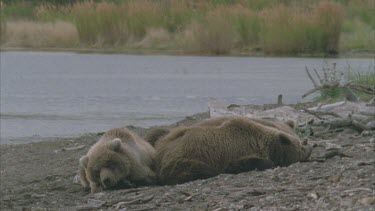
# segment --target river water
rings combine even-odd
[[[318,69],[336,62],[339,70],[346,70],[348,66],[359,71],[367,71],[374,67],[374,59],[342,59],[294,58],[204,57],[182,56],[153,56],[101,54],[52,53],[48,52],[1,52],[1,110],[1,143],[18,143],[50,137],[64,137],[75,136],[89,132],[104,131],[112,127],[118,127],[131,124],[145,127],[175,122],[188,115],[208,110],[207,103],[210,97],[221,99],[229,103],[246,104],[275,103],[278,94],[283,94],[285,103],[302,102],[301,95],[313,87],[305,72],[305,66]]]

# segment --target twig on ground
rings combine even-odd
[[[147,203],[153,200],[155,196],[155,195],[152,194],[152,195],[147,196],[142,198],[138,198],[130,201],[120,202],[117,204],[112,206],[115,206],[117,210],[118,209],[122,208],[125,205],[143,204]]]

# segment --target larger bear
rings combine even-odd
[[[286,166],[296,162],[308,160],[311,150],[307,147],[303,146],[297,135],[292,130],[293,125],[290,121],[287,124],[270,122],[263,120],[240,117],[222,117],[207,120],[192,126],[172,129],[169,133],[160,139],[155,143],[156,153],[155,163],[157,176],[162,184],[176,184],[198,179],[203,179],[215,176],[221,173],[237,173],[256,169],[262,170],[278,166]]]

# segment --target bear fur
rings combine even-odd
[[[81,184],[85,187],[90,187],[92,193],[98,192],[104,189],[108,189],[116,187],[126,182],[139,185],[145,185],[154,184],[156,177],[155,173],[151,170],[154,161],[155,151],[153,147],[134,133],[125,128],[116,128],[108,131],[89,149],[88,153],[80,158],[79,163],[80,163],[79,172]]]
[[[160,139],[167,135],[170,131],[169,129],[165,128],[153,128],[147,133],[144,139],[153,146],[155,146],[156,142]]]
[[[169,133],[157,141],[155,145],[156,151],[155,163],[157,176],[162,184],[176,184],[198,179],[203,179],[215,176],[221,173],[238,173],[257,169],[262,170],[278,166],[286,166],[296,162],[307,160],[311,153],[310,149],[302,145],[298,137],[293,131],[294,124],[292,122],[282,123],[243,117],[222,117],[207,120],[191,126],[172,129]]]

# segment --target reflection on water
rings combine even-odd
[[[293,103],[301,101],[301,95],[312,87],[304,72],[304,66],[320,69],[327,63],[338,62],[338,69],[343,70],[349,63],[354,70],[365,71],[373,68],[374,59],[336,59],[296,58],[256,58],[232,57],[148,56],[112,55],[61,53],[22,52],[1,52],[1,138],[3,143],[12,139],[37,135],[43,137],[62,136],[72,136],[89,132],[103,131],[110,128],[131,124],[145,127],[175,122],[188,115],[207,110],[207,101],[211,96],[232,103],[242,104],[255,103],[259,104],[275,102],[277,94],[283,94],[285,103]]]

